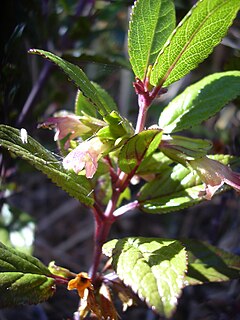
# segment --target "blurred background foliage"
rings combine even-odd
[[[130,10],[133,0],[10,0],[1,2],[1,42],[0,115],[2,123],[25,129],[51,151],[57,154],[58,150],[53,140],[53,132],[46,130],[37,130],[37,124],[59,110],[73,110],[76,92],[74,85],[67,80],[65,75],[50,63],[37,56],[32,56],[27,53],[30,48],[37,48],[51,51],[80,66],[86,72],[90,79],[102,85],[113,97],[118,104],[121,114],[128,117],[134,124],[137,112],[137,101],[132,85],[134,77],[130,70],[127,54],[127,33]],[[0,160],[1,182],[0,189],[0,241],[8,245],[13,245],[38,257],[47,265],[51,260],[76,272],[86,271],[91,263],[93,228],[92,216],[86,209],[55,186],[44,176],[20,159],[12,159],[8,153],[1,149]],[[183,211],[166,215],[149,215],[135,211],[120,219],[113,227],[111,237],[140,236],[168,237],[172,238],[189,237],[206,240],[210,243],[240,255],[240,199],[232,190],[210,201]],[[225,284],[213,284],[202,287],[190,287],[185,289],[173,320],[215,320],[240,319],[240,282],[236,280]],[[226,70],[240,69],[240,21],[236,19],[228,34],[210,56],[199,67],[184,78],[171,86],[167,94],[156,100],[149,112],[149,124],[157,123],[159,114],[164,107],[170,101],[188,85],[211,73]],[[184,133],[188,136],[206,138],[213,140],[213,153],[228,153],[240,156],[240,117],[239,100],[235,100],[223,109],[220,113],[203,124]],[[11,319],[72,319],[73,312],[77,309],[78,300],[76,292],[66,292],[65,288],[60,288],[54,298],[38,306],[26,306],[0,312],[0,320]],[[121,319],[141,319],[152,320],[160,318],[142,304],[138,307],[129,309]],[[190,0],[175,0],[178,21],[184,16],[195,2]]]

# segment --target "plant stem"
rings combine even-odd
[[[120,195],[127,187],[136,170],[133,170],[131,173],[127,174],[120,170],[119,170],[117,175],[112,171],[112,167],[110,158],[106,157],[106,159],[110,167],[110,173],[112,180],[112,197],[109,201],[104,213],[101,209],[97,204],[94,208],[95,222],[95,242],[93,260],[92,266],[89,271],[89,275],[92,279],[93,283],[95,280],[102,253],[102,247],[107,238],[112,225],[116,218],[124,213],[137,207],[138,205],[138,201],[134,201],[116,210],[118,200]],[[135,132],[136,134],[144,130],[148,108],[158,92],[159,92],[160,88],[158,90],[154,90],[153,97],[150,97],[146,92],[143,94],[138,94],[138,98],[139,110]]]
[[[147,107],[146,101],[143,95],[139,95],[138,97],[139,111],[137,121],[135,132],[135,134],[136,134],[144,130],[145,123],[146,121],[147,111],[148,105]]]
[[[96,277],[97,271],[102,253],[102,247],[108,236],[113,220],[108,221],[107,219],[102,220],[96,219],[95,234],[95,242],[94,240],[95,245],[94,248],[93,263],[90,270],[89,271],[89,275],[92,279],[92,281],[94,281]]]

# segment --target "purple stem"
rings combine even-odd
[[[43,68],[36,83],[34,85],[27,99],[19,116],[17,120],[17,126],[20,126],[26,117],[35,101],[45,82],[49,74],[52,67],[52,65],[49,61],[45,61],[44,67]]]
[[[116,210],[117,203],[120,195],[125,189],[129,184],[132,177],[135,173],[137,169],[137,166],[131,173],[127,174],[123,172],[119,171],[118,174],[118,179],[116,182],[114,178],[116,176],[112,174],[112,184],[113,192],[111,200],[109,201],[104,213],[99,206],[95,206],[94,209],[96,227],[95,232],[95,243],[93,259],[92,267],[89,271],[89,275],[92,279],[93,283],[95,280],[102,253],[102,247],[107,238],[112,225],[118,216],[120,216],[128,211],[138,207],[139,204],[138,201],[134,201]],[[142,83],[140,81],[136,83],[135,89],[138,91],[138,98],[139,110],[135,132],[138,133],[144,130],[147,115],[147,111],[149,107],[161,88],[159,87],[154,88],[151,95],[147,92],[143,92],[143,94],[139,94],[142,87]],[[111,164],[109,159],[109,163],[111,167]]]
[[[96,223],[95,230],[95,238],[94,245],[95,243],[94,249],[93,262],[91,267],[89,271],[89,275],[93,281],[93,283],[96,277],[97,271],[100,261],[102,253],[102,247],[108,236],[113,220],[103,219],[105,220],[99,220],[101,219],[96,218],[95,223]]]

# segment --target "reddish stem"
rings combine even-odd
[[[137,166],[131,173],[127,174],[118,169],[117,174],[114,172],[110,158],[107,155],[105,158],[109,165],[112,182],[112,187],[113,191],[111,200],[109,201],[107,206],[104,212],[102,211],[101,207],[96,204],[93,209],[95,217],[95,243],[92,267],[89,271],[89,275],[92,279],[93,282],[96,278],[97,270],[99,265],[102,253],[102,247],[107,239],[110,230],[113,223],[117,217],[121,215],[127,211],[137,207],[139,202],[135,201],[115,211],[120,194],[126,189],[129,184],[131,179],[137,170]],[[150,93],[147,89],[149,84],[145,84],[140,80],[138,78],[134,84],[135,90],[138,95],[139,110],[135,132],[138,133],[144,130],[145,125],[146,121],[147,111],[151,104],[154,99],[160,91],[162,89],[159,87],[155,87]]]

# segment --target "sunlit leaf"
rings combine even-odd
[[[184,277],[187,267],[187,256],[184,248],[179,241],[154,238],[135,238],[131,237],[118,240],[113,240],[105,244],[103,248],[103,253],[112,258],[112,265],[118,276],[126,285],[131,287],[138,295],[143,300],[155,311],[167,317],[171,316],[176,306],[178,297],[184,284]]]
[[[129,34],[128,43],[130,60],[134,73],[139,79],[143,80],[149,65],[154,63],[159,52],[173,30],[175,26],[175,12],[173,2],[170,0],[138,0],[134,2],[129,28]]]
[[[188,13],[185,17],[179,24],[167,41],[158,56],[152,70],[150,82],[153,85],[162,85],[167,86],[183,77],[193,69],[208,56],[225,35],[237,13],[240,8],[239,0],[200,0]]]
[[[20,135],[20,130],[4,125],[0,125],[0,146],[4,147],[17,156],[22,158],[27,161],[39,170],[46,174],[52,181],[72,196],[79,200],[81,202],[89,206],[93,205],[93,199],[91,195],[91,191],[92,189],[88,180],[83,176],[77,175],[64,169],[61,162],[49,151],[46,149],[39,143],[35,140],[29,136],[27,136],[27,142],[23,142]]]
[[[240,95],[240,71],[229,71],[227,72],[217,73],[206,77],[200,81],[190,86],[182,93],[169,103],[169,104],[162,112],[159,119],[159,125],[165,133],[169,133],[184,130],[199,124],[203,121],[214,115],[216,113],[230,101]]]

